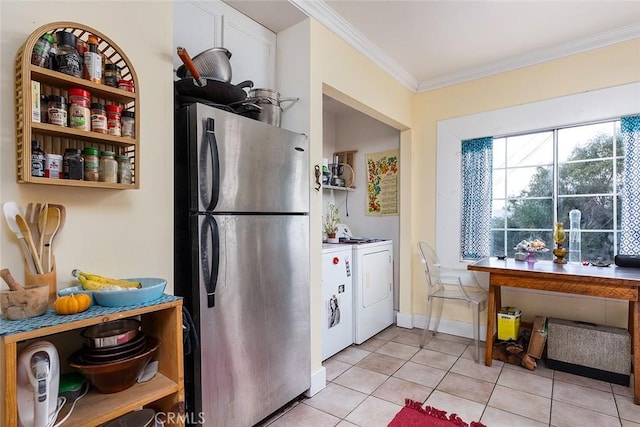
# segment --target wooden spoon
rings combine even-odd
[[[42,209],[41,203],[35,203],[30,202],[27,205],[25,213],[25,218],[29,227],[31,231],[34,242],[37,243],[40,241],[40,232],[38,226],[39,214]]]
[[[61,213],[59,208],[55,207],[48,207],[46,213],[46,227],[42,232],[44,243],[42,255],[43,267],[46,274],[51,271],[53,266],[52,259],[52,249],[51,244],[56,234],[60,227],[61,219]]]
[[[10,229],[16,236],[18,238],[24,261],[28,267],[29,271],[34,274],[37,274],[36,267],[29,248],[21,231],[16,221],[16,217],[20,214],[20,210],[18,206],[15,202],[11,201],[3,204],[3,209],[7,223]]]
[[[18,226],[23,235],[36,268],[36,274],[43,274],[44,272],[43,267],[32,237],[31,232],[26,221],[22,215],[17,215],[15,218]]]
[[[64,226],[66,219],[66,207],[62,204],[54,204],[52,203],[47,205],[50,207],[55,207],[59,209],[60,211],[60,225],[58,231],[60,231]]]
[[[46,202],[42,207],[38,214],[38,228],[40,233],[40,237],[37,242],[37,246],[38,254],[42,262],[43,256],[45,235],[44,234],[47,224],[47,215],[48,205]]]

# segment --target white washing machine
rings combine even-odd
[[[353,289],[354,295],[354,343],[360,344],[384,329],[393,324],[394,317],[393,310],[393,245],[391,240],[382,240],[365,243],[358,243],[352,244],[354,265]]]
[[[351,245],[329,244],[323,244],[322,269],[322,361],[349,346],[354,342],[353,306],[352,265],[352,249]]]

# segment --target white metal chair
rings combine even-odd
[[[421,348],[424,346],[427,333],[431,324],[433,302],[436,298],[440,303],[438,316],[436,316],[433,331],[433,337],[437,334],[442,307],[443,300],[452,300],[465,301],[471,307],[473,314],[473,329],[475,349],[474,359],[477,364],[479,361],[479,345],[480,311],[486,306],[487,292],[476,283],[464,286],[459,276],[453,276],[449,282],[444,282],[440,270],[440,264],[436,253],[427,243],[420,241],[418,247],[422,263],[424,264],[425,275],[427,284],[427,315],[421,342]]]

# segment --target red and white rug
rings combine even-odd
[[[410,399],[406,399],[404,408],[396,414],[393,420],[389,423],[388,427],[480,427],[486,427],[484,424],[474,421],[467,423],[460,418],[454,413],[447,415],[447,412],[428,406],[423,408],[420,402],[417,402]]]

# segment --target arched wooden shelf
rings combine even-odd
[[[140,87],[137,75],[128,57],[111,39],[99,31],[84,25],[72,22],[54,22],[40,27],[34,31],[19,49],[15,57],[16,127],[17,148],[16,155],[16,168],[17,182],[95,188],[128,189],[138,189],[140,185],[140,118],[139,109]],[[136,118],[135,123],[134,138],[115,136],[32,121],[32,108],[34,101],[32,94],[32,81],[40,83],[40,95],[54,95],[63,96],[68,100],[68,89],[79,88],[91,92],[91,103],[114,104],[121,106],[123,111],[135,112]],[[104,60],[117,65],[121,70],[122,79],[132,80],[135,92],[130,92],[37,66],[31,64],[31,54],[38,39],[45,34],[55,35],[58,31],[72,32],[81,41],[86,42],[89,35],[96,35],[100,41],[98,48]],[[39,140],[45,152],[63,155],[66,148],[77,148],[94,147],[102,151],[113,151],[118,155],[129,155],[132,165],[132,184],[119,184],[34,177],[31,174],[31,140]]]

